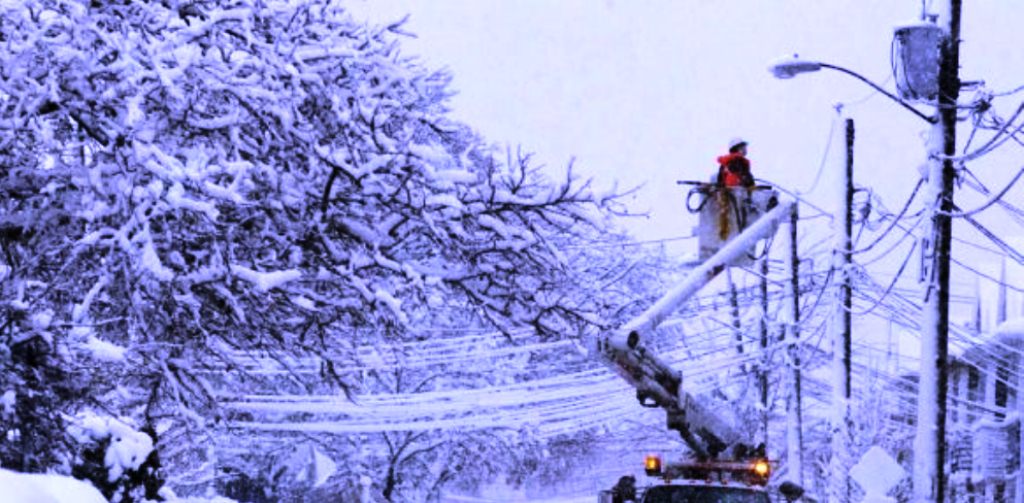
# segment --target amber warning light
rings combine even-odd
[[[770,467],[769,463],[765,460],[757,460],[752,467],[753,472],[758,476],[763,478],[767,478],[770,471]]]
[[[653,476],[660,475],[662,467],[660,457],[656,455],[646,455],[644,462],[646,475]]]

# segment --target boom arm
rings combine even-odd
[[[649,351],[643,343],[643,336],[653,330],[701,288],[713,279],[730,264],[744,256],[757,240],[766,239],[773,235],[781,222],[791,211],[792,203],[783,202],[762,216],[701,265],[690,272],[687,277],[643,313],[627,323],[620,330],[599,339],[598,348],[605,362],[637,390],[637,397],[643,406],[664,408],[667,412],[667,427],[678,431],[691,449],[701,458],[714,457],[731,445],[739,443],[741,435],[684,389],[681,373]]]

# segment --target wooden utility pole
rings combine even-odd
[[[921,329],[921,362],[918,391],[917,431],[915,436],[914,501],[944,502],[946,497],[945,463],[948,367],[949,291],[953,200],[955,172],[952,158],[956,153],[956,106],[960,88],[959,71],[959,44],[961,17],[961,0],[941,0],[939,18],[945,29],[945,37],[941,43],[937,110],[938,120],[933,129],[929,155],[931,159],[926,206],[931,212],[930,226],[924,238],[925,266]]]
[[[835,222],[835,241],[832,265],[837,284],[831,330],[833,357],[833,373],[832,414],[830,418],[831,445],[829,499],[830,503],[845,503],[850,501],[849,471],[851,467],[852,419],[850,404],[852,396],[851,366],[852,362],[852,279],[850,273],[852,258],[853,197],[854,193],[853,166],[854,122],[848,117],[845,121],[845,148],[841,166],[839,207],[836,212],[842,218]]]
[[[763,442],[768,446],[768,408],[768,372],[770,363],[768,353],[769,336],[768,329],[768,311],[769,307],[768,294],[769,255],[767,249],[760,263],[760,301],[761,307],[760,332],[760,345],[761,353],[760,360],[759,379],[761,415]]]
[[[799,263],[797,227],[798,218],[797,205],[794,204],[790,212],[789,238],[789,266],[790,278],[788,296],[791,303],[789,307],[790,318],[786,327],[786,340],[790,354],[791,373],[790,378],[791,390],[786,404],[787,408],[787,469],[790,479],[802,486],[804,482],[802,458],[803,451],[801,369],[799,337],[800,308],[799,303]]]
[[[846,415],[848,426],[850,418],[850,401],[852,397],[852,282],[851,273],[852,259],[853,200],[855,191],[853,178],[855,129],[853,119],[847,118],[846,123],[846,129],[845,182],[844,187],[845,197],[843,227],[843,241],[841,249],[841,263],[844,269],[842,274],[841,297],[842,308],[841,313],[841,364],[843,378],[842,383],[843,392],[846,402]]]

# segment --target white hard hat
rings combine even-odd
[[[734,137],[729,140],[728,147],[730,151],[734,148],[742,144],[747,144],[747,141],[741,137]]]

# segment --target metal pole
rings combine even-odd
[[[950,157],[956,155],[956,104],[959,93],[959,45],[961,10],[961,0],[945,0],[938,2],[943,8],[939,12],[942,22],[946,23],[947,38],[941,44],[941,61],[939,74],[938,121],[933,130],[929,155],[932,160],[928,177],[928,190],[926,202],[931,211],[931,222],[924,243],[926,271],[922,305],[921,362],[918,392],[917,430],[915,435],[914,500],[944,502],[946,498],[945,447],[948,370],[949,286],[952,224],[950,213],[954,210],[953,201],[955,169]],[[940,163],[936,158],[938,154],[946,155]]]
[[[826,63],[819,63],[821,67],[832,69],[851,76],[863,82],[902,106],[924,120],[930,123],[936,123],[935,119],[924,114],[898,97],[861,75],[853,71],[843,67]]]

